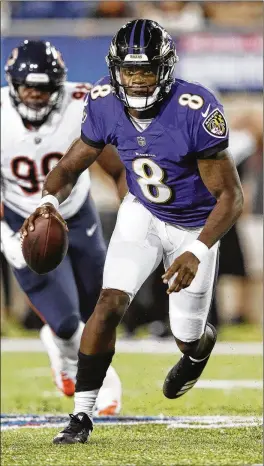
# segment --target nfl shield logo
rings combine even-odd
[[[140,146],[142,147],[146,145],[146,141],[145,137],[137,137],[137,141],[139,145]]]

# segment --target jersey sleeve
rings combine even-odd
[[[228,147],[228,128],[222,104],[217,100],[213,94],[206,92],[205,96],[203,97],[204,103],[201,109],[195,111],[193,130],[193,145],[197,158],[209,158]]]
[[[87,93],[84,103],[82,120],[81,133],[81,138],[84,143],[91,146],[99,149],[104,147],[106,145],[105,140],[104,130],[100,108],[100,99],[94,100],[91,98],[91,94]]]

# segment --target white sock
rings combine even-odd
[[[48,354],[50,361],[51,366],[54,371],[59,373],[62,369],[62,363],[61,358],[60,351],[54,340],[54,335],[50,327],[46,324],[41,328],[40,333],[40,338]]]
[[[121,410],[122,388],[121,382],[119,377],[115,370],[112,366],[109,366],[102,386],[99,392],[96,404],[97,409],[100,410],[104,409],[109,406],[113,404],[113,402],[117,402],[118,410],[119,411]]]
[[[54,335],[54,340],[56,343],[61,352],[62,357],[64,357],[68,358],[72,360],[77,360],[79,348],[80,348],[80,343],[83,331],[85,324],[81,321],[80,321],[77,329],[70,339],[66,340],[58,337],[59,336]]]
[[[73,414],[77,414],[81,412],[85,413],[91,418],[92,418],[93,412],[94,407],[99,390],[100,389],[94,389],[94,390],[79,392],[75,392],[74,396],[74,400],[75,404]]]

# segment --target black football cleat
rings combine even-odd
[[[67,427],[56,435],[53,440],[53,444],[65,444],[86,443],[89,437],[92,432],[93,428],[93,424],[90,418],[84,413],[79,413],[75,415],[70,414],[70,421]]]
[[[207,357],[200,362],[195,362],[191,360],[188,356],[184,355],[182,357],[178,362],[169,372],[164,382],[163,389],[163,393],[166,397],[170,399],[174,399],[178,398],[183,395],[193,387],[198,380],[202,373],[210,357],[211,352]],[[215,329],[208,323],[214,334],[213,348],[215,344],[217,335]]]

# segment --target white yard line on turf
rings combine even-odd
[[[192,388],[214,389],[235,389],[239,388],[256,389],[263,389],[263,381],[259,380],[223,380],[214,379],[210,380],[199,380],[195,386]]]
[[[144,354],[148,353],[161,354],[174,354],[179,352],[174,341],[171,339],[165,341],[153,339],[127,339],[123,340],[121,339],[117,341],[116,352],[121,353],[139,353]],[[214,349],[213,354],[222,355],[263,355],[263,347],[262,343],[250,342],[252,343],[230,342],[218,342]],[[1,338],[1,352],[46,352],[40,340],[31,338]]]
[[[263,390],[263,380],[244,379],[246,380],[223,380],[215,379],[205,380],[201,379],[194,385],[192,389],[211,389],[226,390],[241,389],[239,388],[248,389],[254,389]],[[161,388],[163,385],[163,380],[158,380],[156,383],[157,387]]]

